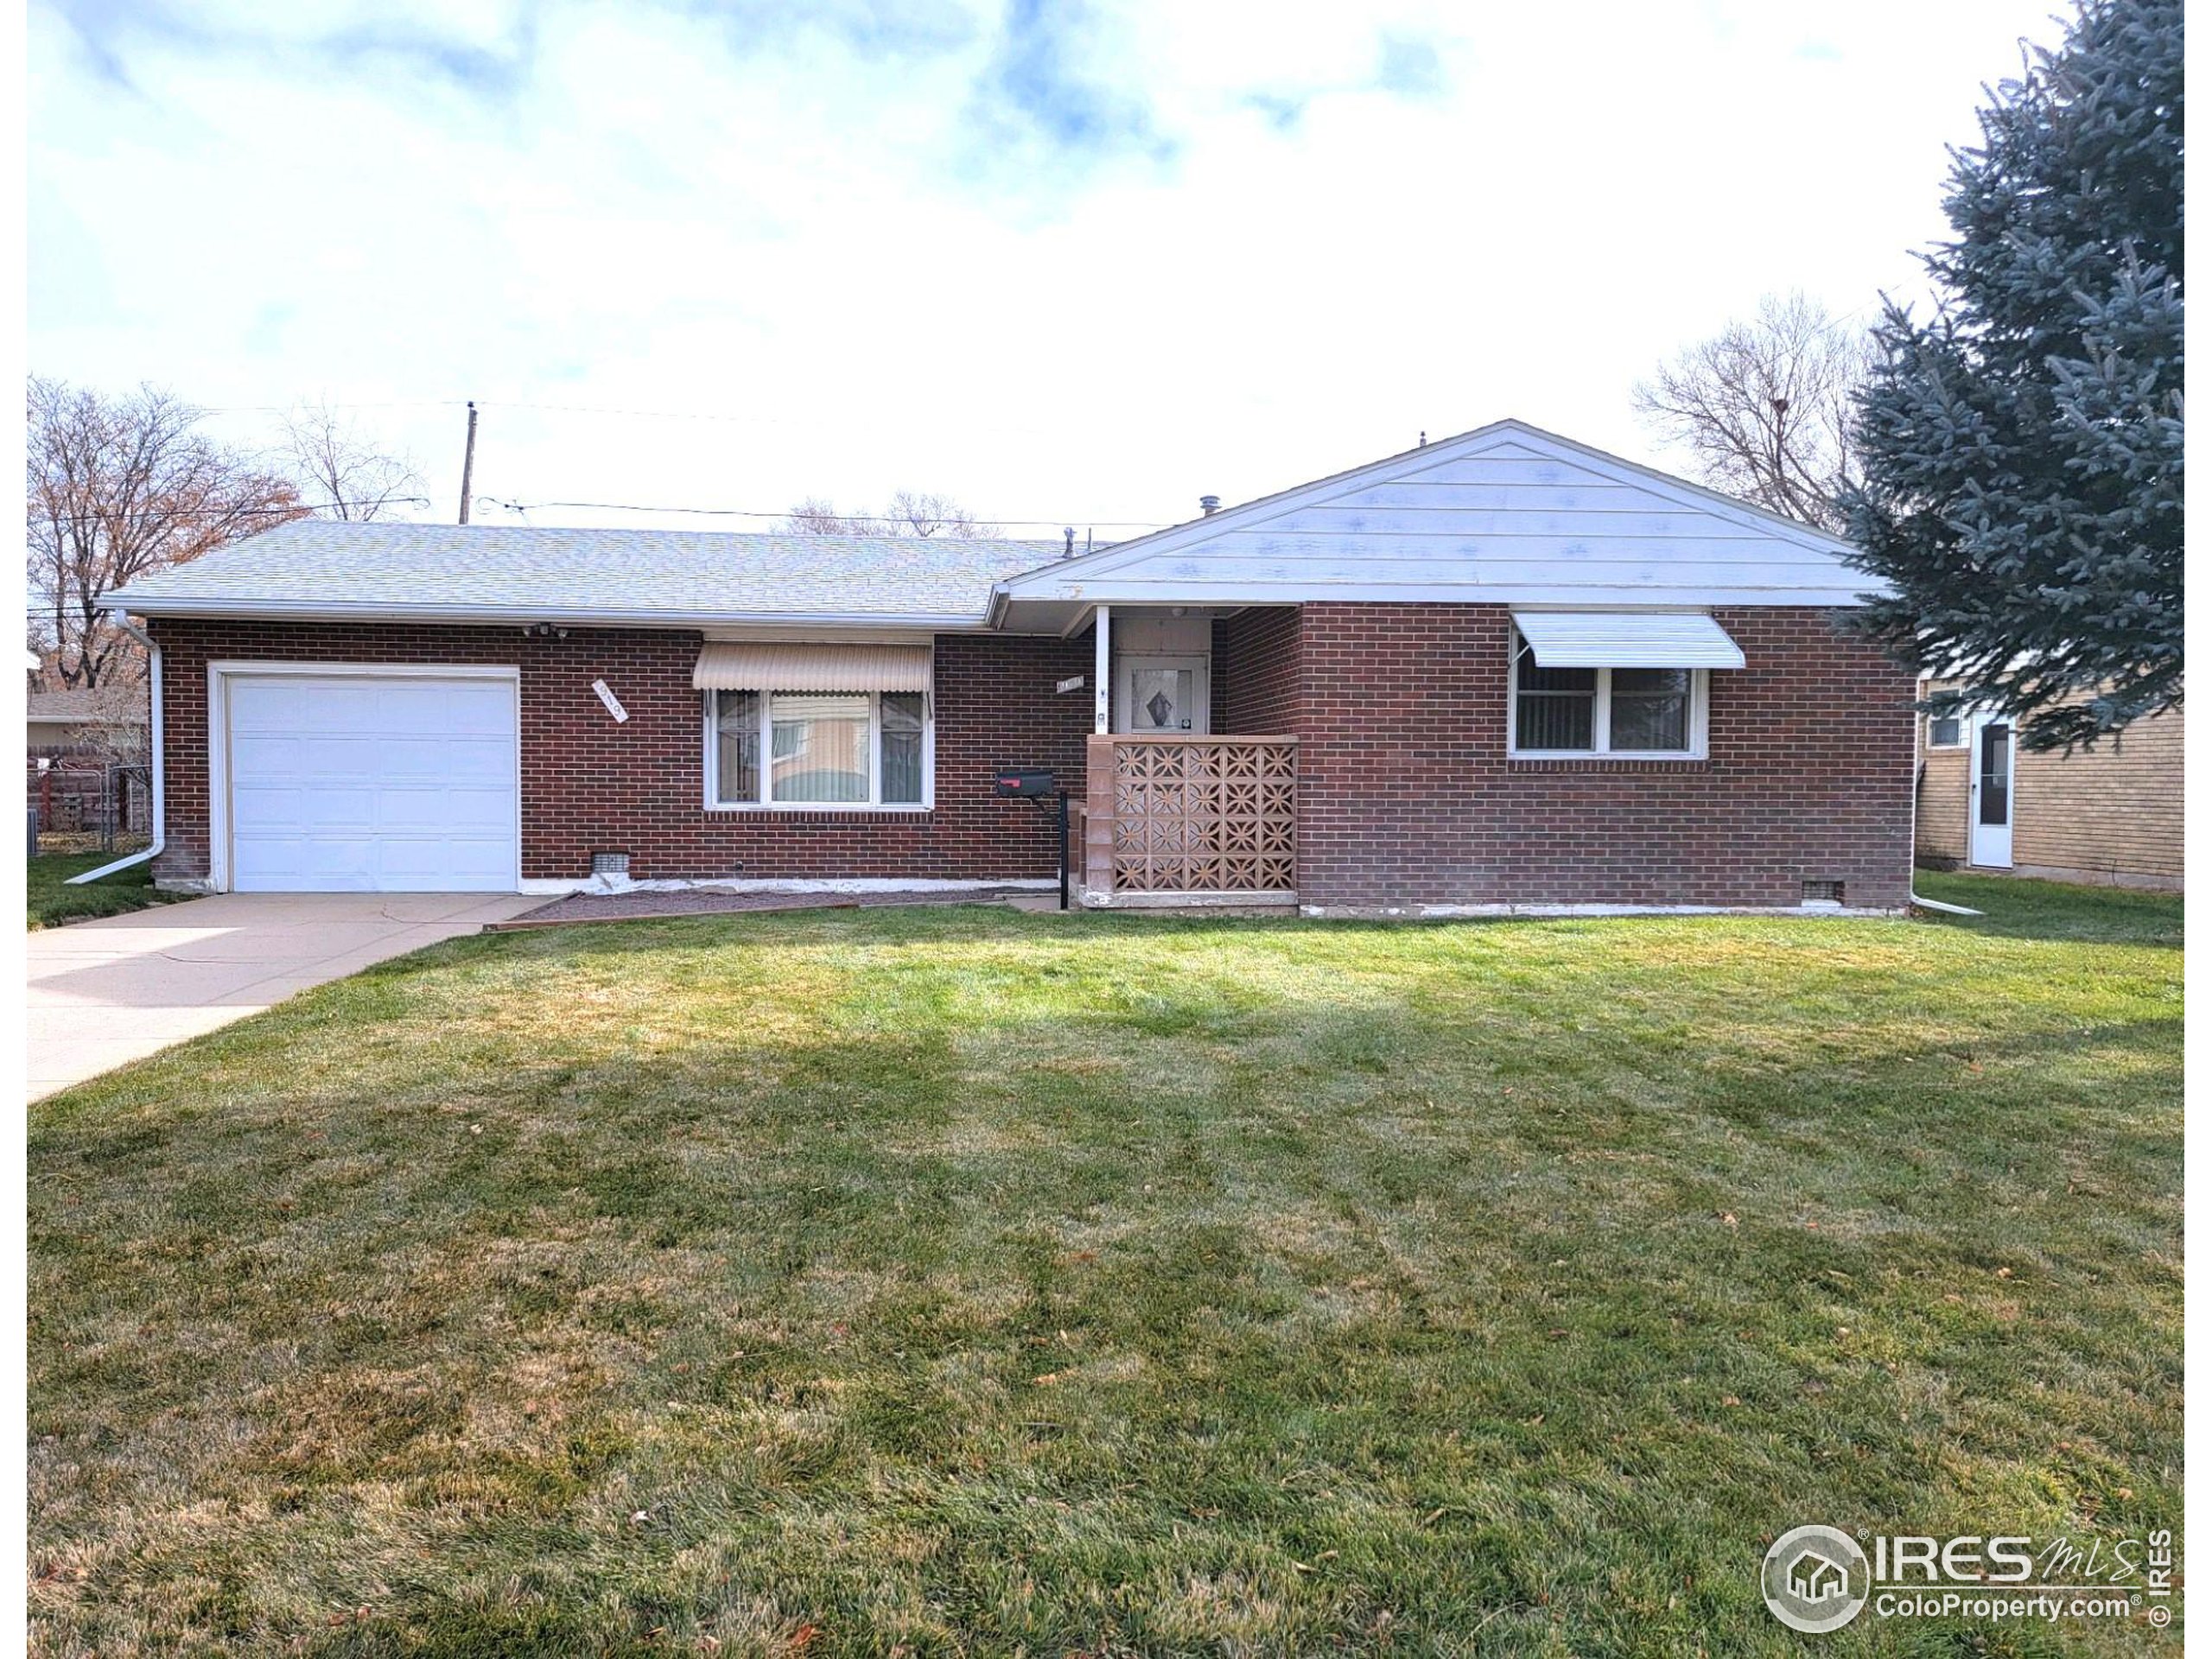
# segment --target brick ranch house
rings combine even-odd
[[[1056,882],[1057,815],[995,790],[1004,768],[1048,769],[1071,796],[1076,895],[1089,906],[1297,905],[1314,912],[1465,914],[1556,907],[1897,909],[1910,893],[1916,747],[1913,677],[1836,626],[1865,587],[1837,538],[1511,420],[1083,556],[1052,543],[298,522],[130,585],[109,603],[140,619],[157,652],[162,785],[156,880],[173,889],[575,891],[613,868],[632,881],[804,888]]]

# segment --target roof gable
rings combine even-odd
[[[1521,603],[1853,603],[1874,583],[1844,563],[1850,545],[1836,537],[1516,421],[1504,421],[1076,559],[1064,560],[1000,584],[1007,601],[1287,602],[1326,598],[1455,599]]]

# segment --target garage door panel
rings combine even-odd
[[[504,791],[457,789],[443,792],[439,810],[442,822],[456,836],[479,840],[487,836],[505,840],[512,837],[513,796]]]
[[[442,783],[457,779],[489,779],[512,769],[512,737],[455,737],[418,732],[363,740],[358,758],[331,769],[363,772],[394,779]]]
[[[257,677],[232,681],[229,697],[232,733],[268,732],[291,734],[308,729],[327,733],[374,732],[378,722],[373,689],[345,682],[287,678],[264,680]]]
[[[441,714],[448,729],[457,736],[475,736],[507,741],[512,735],[513,715],[511,694],[505,686],[459,687],[445,692]]]
[[[514,686],[507,680],[240,676],[229,683],[232,881],[240,890],[513,891],[518,880]]]
[[[448,837],[436,842],[405,837],[391,837],[375,842],[377,887],[384,890],[474,889],[505,880],[512,861],[509,842],[497,839],[474,841]]]
[[[245,785],[233,790],[233,809],[238,838],[270,840],[298,836],[340,832],[357,834],[374,830],[376,820],[376,791],[357,787],[340,787],[326,790],[298,786]]]
[[[293,769],[302,778],[320,779],[370,775],[377,771],[378,739],[365,735],[332,735],[315,734],[295,740]]]
[[[261,733],[238,733],[234,730],[232,744],[232,765],[239,776],[276,778],[302,773],[306,745],[297,737]]]
[[[432,731],[379,736],[371,746],[364,766],[383,778],[398,780],[441,780],[451,775],[462,753],[448,740]]]
[[[456,820],[456,804],[470,793],[430,785],[410,787],[393,783],[376,791],[374,828],[379,835],[434,840],[505,828],[497,817],[487,822],[481,817],[467,824]],[[511,813],[512,798],[499,791],[480,791],[493,795],[499,813]]]

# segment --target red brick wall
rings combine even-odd
[[[702,702],[690,683],[700,636],[673,631],[575,631],[564,639],[527,639],[518,629],[157,620],[151,631],[163,650],[168,846],[156,873],[168,880],[205,877],[208,869],[207,663],[218,659],[516,665],[521,672],[523,873],[525,879],[582,877],[594,849],[628,850],[634,877],[1010,879],[1052,876],[1058,867],[1054,825],[1029,802],[993,798],[992,773],[1007,764],[1050,766],[1079,798],[1091,705],[1086,695],[1054,696],[1054,682],[1089,670],[1085,642],[1010,637],[939,636],[935,644],[935,810],[861,814],[709,811],[704,808]],[[604,677],[631,715],[616,725],[590,688]]]
[[[1869,646],[1838,634],[1827,611],[1800,607],[1722,608],[1716,616],[1746,653],[1745,670],[1712,673],[1708,760],[1687,762],[1507,761],[1509,611],[1501,606],[1325,603],[1305,606],[1301,619],[1300,887],[1305,904],[1361,907],[1414,903],[1798,904],[1803,880],[1841,880],[1850,905],[1901,906],[1910,890],[1914,681]]]
[[[1234,735],[1295,735],[1302,721],[1300,610],[1291,606],[1246,609],[1217,624],[1214,673],[1215,730]]]

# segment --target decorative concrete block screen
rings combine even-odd
[[[1296,740],[1279,737],[1114,737],[1091,740],[1112,750],[1110,767],[1094,763],[1086,838],[1094,850],[1110,850],[1110,890],[1115,893],[1263,894],[1284,898],[1296,890]],[[1110,838],[1096,834],[1102,817],[1110,822]],[[1094,862],[1090,886],[1105,886]]]

